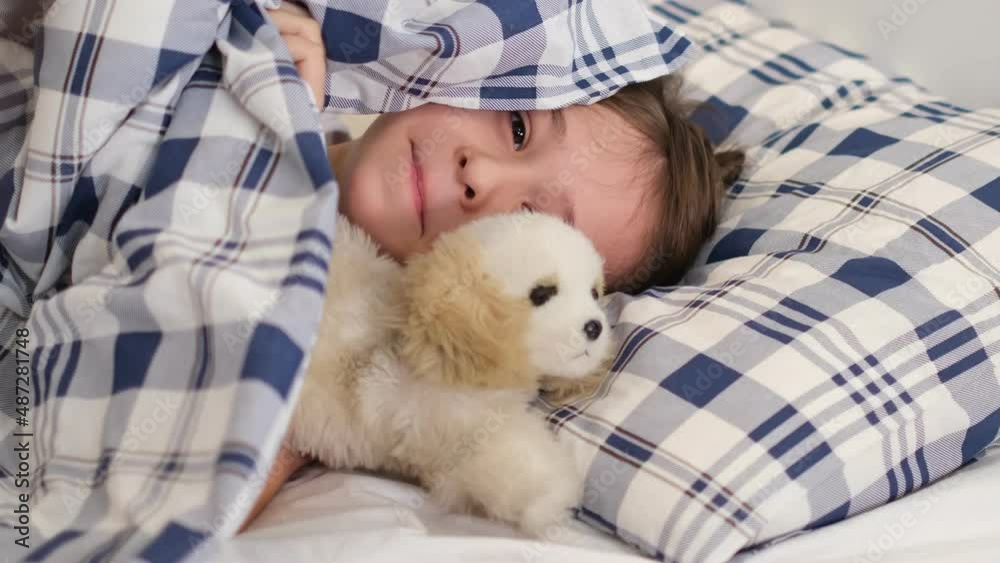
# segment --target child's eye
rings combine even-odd
[[[527,135],[527,128],[525,120],[521,112],[515,111],[510,113],[511,119],[511,125],[514,147],[517,152],[524,147]]]

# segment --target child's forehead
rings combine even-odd
[[[570,158],[571,167],[587,168],[586,173],[600,183],[609,183],[616,186],[626,183],[630,184],[649,184],[651,174],[665,162],[665,155],[659,155],[659,147],[647,136],[618,112],[598,104],[586,106],[573,106],[563,109],[565,136],[564,144],[576,158]]]
[[[659,156],[657,144],[618,112],[598,104],[585,106],[569,106],[561,111],[565,132],[562,141],[563,146],[577,156],[575,161],[580,162],[580,158],[585,158],[605,166],[623,167],[634,172],[638,170],[646,171],[663,163],[665,155]],[[630,174],[628,180],[635,180]]]

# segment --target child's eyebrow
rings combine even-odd
[[[548,112],[551,119],[550,123],[555,129],[557,131],[558,139],[561,140],[565,137],[566,131],[566,125],[565,118],[562,112],[562,109],[555,109]]]

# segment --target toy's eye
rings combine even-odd
[[[540,306],[547,302],[552,297],[557,294],[558,290],[556,285],[538,285],[533,288],[530,294],[531,303],[535,306]]]
[[[592,296],[595,301],[598,300],[599,296],[598,290],[596,288],[592,288],[591,293]]]

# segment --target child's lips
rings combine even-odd
[[[415,148],[411,142],[411,174],[412,194],[416,213],[420,224],[421,232],[422,237],[425,231],[424,222],[424,201],[425,188],[422,169],[416,157]]]

